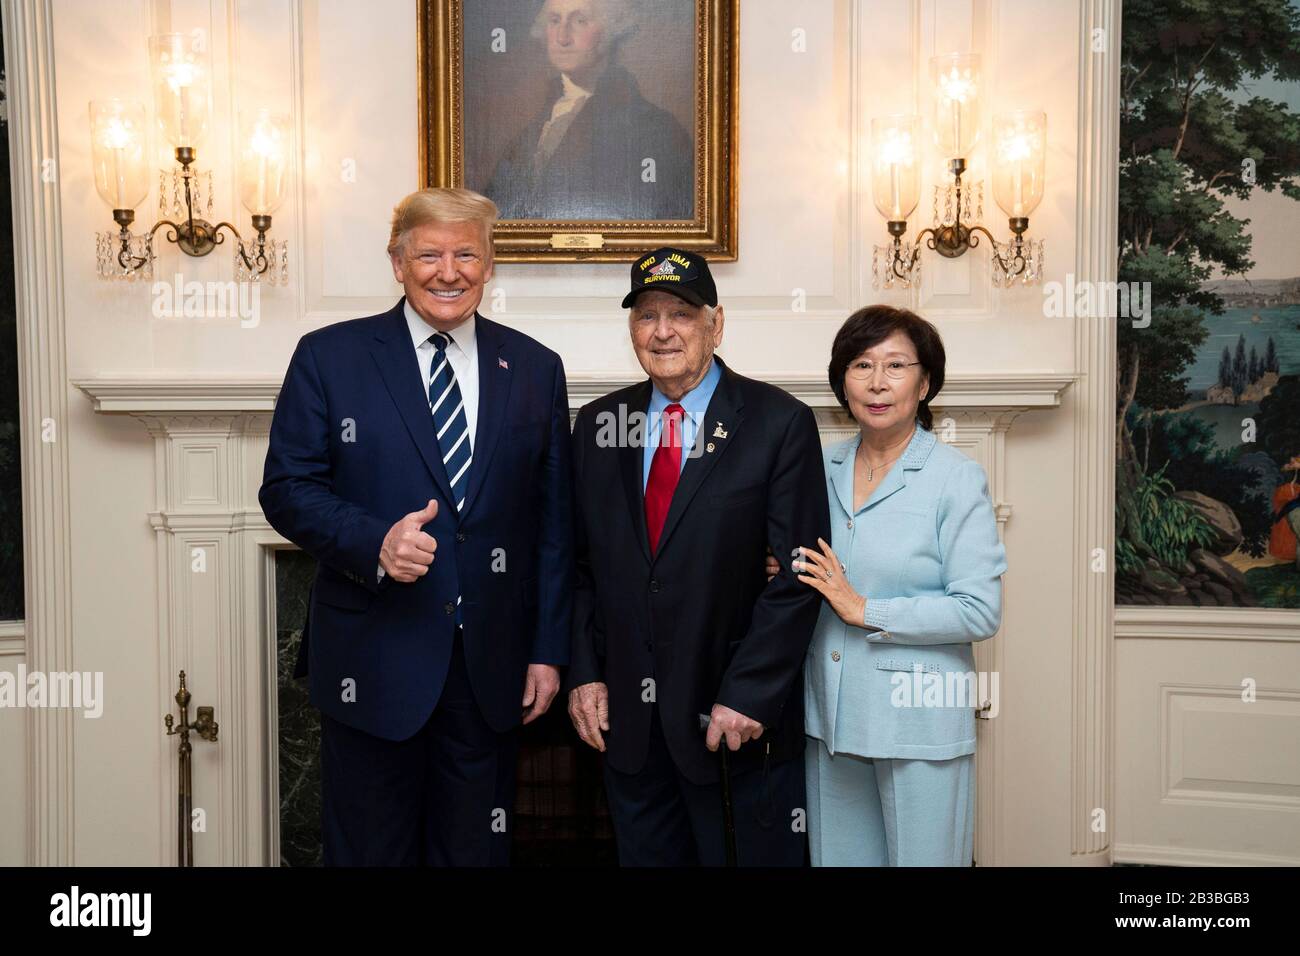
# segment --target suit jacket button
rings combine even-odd
[[[455,541],[462,543],[466,540],[466,536],[464,532],[458,531],[455,536]]]
[[[839,651],[832,651],[831,658],[833,662],[839,662],[841,658]]]
[[[650,591],[653,593],[657,593],[660,589],[660,584],[657,579],[651,579],[650,584]]]
[[[444,610],[447,615],[453,615],[456,607],[454,602],[447,602],[444,606]]]

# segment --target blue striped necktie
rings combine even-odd
[[[435,349],[428,391],[430,405],[444,465],[458,513],[463,509],[472,454],[462,396],[446,351],[452,340],[446,333],[436,332],[429,339]]]

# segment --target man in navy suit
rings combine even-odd
[[[503,865],[508,862],[518,726],[544,714],[560,688],[559,668],[568,663],[573,574],[570,436],[565,374],[560,357],[531,338],[476,314],[492,269],[492,228],[498,212],[491,200],[464,189],[426,189],[408,196],[395,210],[388,253],[406,296],[386,313],[328,326],[303,336],[291,360],[274,414],[259,501],[273,528],[318,560],[304,639],[313,704],[321,710],[324,860],[329,865]]]

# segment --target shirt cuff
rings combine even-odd
[[[869,630],[868,639],[873,640],[888,640],[890,636],[888,632],[891,603],[891,599],[875,599],[867,598],[864,617],[864,625]]]

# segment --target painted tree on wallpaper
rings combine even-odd
[[[1295,533],[1300,526],[1300,423],[1300,247],[1293,230],[1265,235],[1252,221],[1277,221],[1279,203],[1295,225],[1300,192],[1300,0],[1125,0],[1122,43],[1119,217],[1121,282],[1150,282],[1152,308],[1147,328],[1120,318],[1118,345],[1116,536],[1117,604],[1300,607],[1300,568]]]

